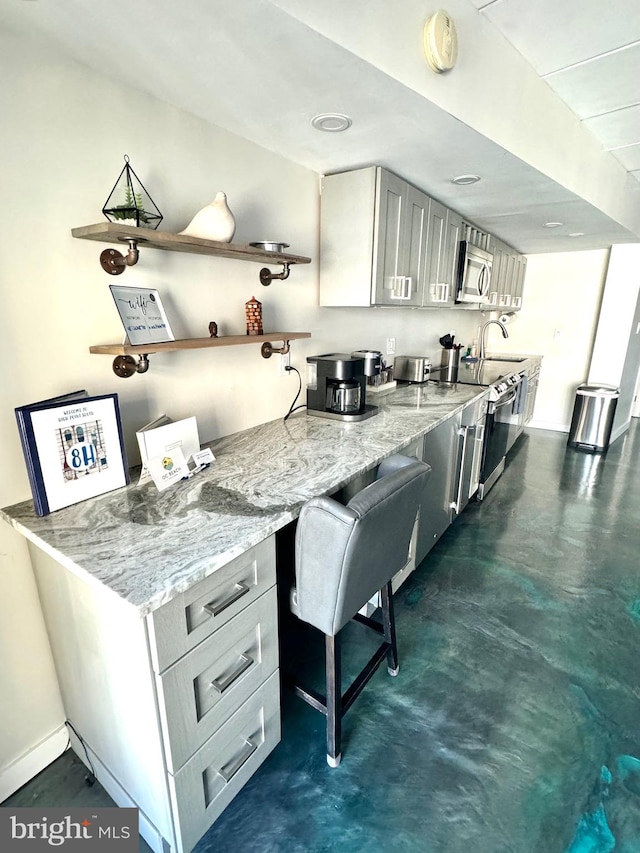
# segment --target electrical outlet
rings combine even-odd
[[[396,341],[395,337],[387,338],[386,355],[394,355],[396,351]]]
[[[285,369],[290,366],[290,352],[280,355],[279,375],[283,376],[288,374],[289,371]]]

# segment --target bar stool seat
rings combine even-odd
[[[375,481],[356,494],[345,506],[328,497],[313,498],[303,506],[298,522],[295,541],[295,585],[290,594],[290,610],[301,620],[315,627],[325,635],[325,673],[326,695],[322,695],[295,682],[294,692],[327,717],[327,760],[330,766],[337,767],[341,759],[341,720],[386,656],[390,676],[399,673],[391,583],[392,577],[407,564],[412,532],[431,466],[412,458],[396,454],[381,462]],[[383,636],[383,640],[365,666],[346,691],[342,692],[339,632],[352,618]],[[377,592],[381,593],[382,624],[358,613]]]

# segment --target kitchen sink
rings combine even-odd
[[[497,355],[485,356],[484,361],[491,361],[506,362],[521,363],[528,360],[526,357],[508,355],[506,354],[504,355]]]

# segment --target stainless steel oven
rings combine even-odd
[[[504,362],[487,359],[476,362],[462,362],[459,367],[457,382],[461,384],[474,385],[488,388],[488,402],[478,489],[476,495],[478,500],[482,500],[503,471],[506,454],[522,430],[522,405],[521,388],[522,376],[517,373],[511,372]],[[482,434],[481,430],[476,430],[475,438]]]
[[[517,410],[520,393],[521,375],[511,374],[490,388],[480,480],[477,496],[481,501],[504,470],[506,454],[520,433],[520,416]]]

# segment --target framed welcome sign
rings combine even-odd
[[[15,410],[19,430],[36,512],[40,516],[102,494],[128,484],[129,480],[117,394],[89,396],[86,391],[78,391],[63,396],[20,407]]]

